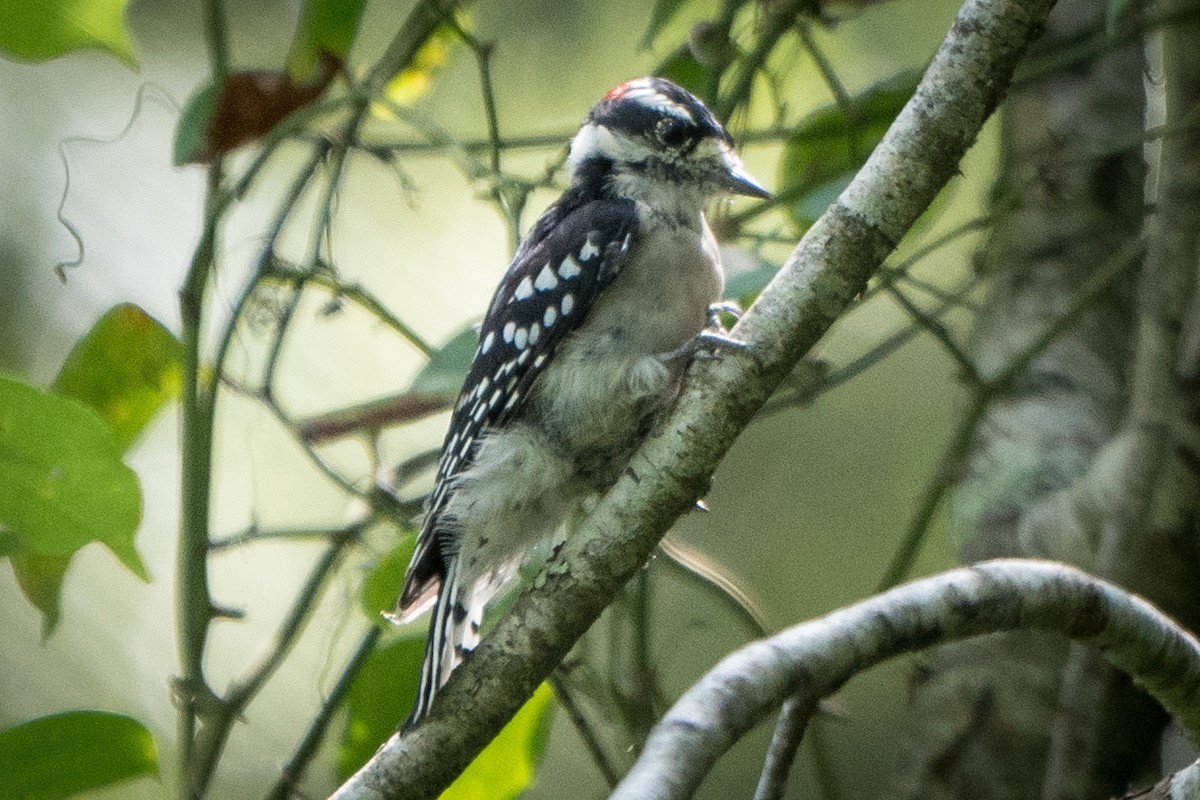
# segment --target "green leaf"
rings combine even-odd
[[[206,149],[208,127],[215,110],[219,94],[215,85],[207,84],[190,97],[183,109],[176,129],[173,150],[173,162],[176,167],[191,163]]]
[[[779,171],[780,195],[791,199],[786,208],[800,232],[806,230],[852,179],[914,91],[921,75],[911,73],[898,76],[851,99],[848,109],[835,104],[818,110],[802,121],[786,144]]]
[[[478,333],[472,325],[456,334],[440,348],[432,353],[428,362],[414,378],[408,391],[435,394],[448,394],[457,395],[467,375],[478,341]]]
[[[127,449],[164,404],[180,393],[183,349],[177,338],[139,307],[132,304],[120,304],[106,313],[76,345],[64,363],[52,387],[57,393],[77,399],[96,410],[111,426],[118,445],[123,450]]]
[[[135,473],[120,461],[121,451],[109,427],[96,412],[74,400],[53,395],[11,379],[0,377],[0,487],[0,527],[15,535],[22,553],[66,557],[93,540],[105,544],[129,569],[144,579],[148,577],[132,542],[141,514],[141,491]]]
[[[493,741],[480,754],[442,795],[440,800],[509,800],[518,796],[532,783],[536,770],[543,756],[554,709],[553,694],[548,684],[543,684]]]
[[[368,619],[378,624],[390,626],[392,624],[382,617],[381,612],[390,611],[395,605],[401,591],[406,570],[415,548],[416,536],[415,531],[406,531],[406,534],[397,545],[380,559],[371,570],[364,583],[361,595],[362,608]]]
[[[133,70],[137,67],[129,33],[123,20],[128,0],[0,0],[0,50],[22,60],[41,61],[55,58],[74,50],[99,49],[108,52]]]
[[[418,633],[372,652],[347,695],[347,718],[337,758],[338,783],[343,782],[366,762],[407,716],[417,692],[420,670],[425,648],[424,633]]]
[[[157,753],[153,737],[143,725],[126,716],[96,711],[74,711],[41,718],[0,732],[0,800],[55,800],[137,777],[157,775]]]
[[[18,551],[11,554],[11,564],[20,589],[30,603],[43,614],[42,634],[44,639],[49,637],[57,627],[60,617],[60,605],[61,587],[70,562],[70,556],[45,555]]]
[[[293,80],[299,82],[306,80],[316,65],[322,52],[328,53],[344,61],[353,44],[361,18],[364,0],[307,0],[304,4],[287,61],[287,69]]]

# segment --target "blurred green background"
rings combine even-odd
[[[102,54],[78,53],[38,66],[0,60],[0,253],[0,369],[45,385],[74,342],[113,303],[132,300],[177,332],[177,293],[200,228],[203,170],[170,166],[176,112],[160,96],[182,104],[208,74],[195,3],[137,0],[127,12],[142,70],[136,75]],[[725,565],[760,602],[774,630],[870,595],[891,556],[960,410],[952,364],[929,338],[919,337],[888,360],[812,404],[783,411],[753,424],[727,458],[708,497],[712,512],[683,519],[674,535]],[[173,570],[178,508],[177,415],[170,410],[157,421],[128,459],[142,479],[146,506],[137,544],[154,580],[142,585],[94,545],[74,561],[64,589],[62,626],[43,643],[40,617],[21,596],[7,569],[0,577],[0,727],[66,708],[93,707],[129,713],[152,727],[163,755],[164,783],[145,781],[99,793],[98,797],[160,798],[171,780],[175,720],[167,682],[176,669]],[[338,207],[336,246],[341,270],[373,289],[426,338],[438,343],[480,316],[509,254],[502,220],[443,158],[401,159],[403,178],[368,159],[354,159]],[[505,135],[571,132],[603,91],[648,71],[717,4],[690,4],[648,51],[639,48],[651,5],[630,0],[479,2],[470,13],[479,37],[497,42],[493,73]],[[370,560],[362,558],[326,598],[296,652],[253,705],[232,738],[212,797],[258,796],[270,782],[366,624],[356,606],[356,589]],[[340,492],[313,469],[281,427],[253,403],[234,400],[220,409],[214,534],[231,533],[249,525],[335,524],[353,512]],[[402,388],[421,363],[363,315],[325,316],[303,307],[285,353],[280,401],[299,414],[383,396]],[[880,795],[899,751],[907,668],[893,663],[849,684],[815,732],[841,797]],[[858,11],[840,10],[838,26],[817,37],[851,93],[929,60],[958,9],[953,0],[899,0]],[[291,544],[241,550],[216,559],[212,577],[218,602],[247,610],[246,621],[217,625],[207,664],[217,687],[256,656],[317,550]],[[747,636],[729,610],[674,572],[654,562],[652,636],[659,677],[673,697]],[[276,68],[286,55],[298,2],[230,3],[233,63],[239,68]],[[457,46],[422,103],[431,115],[464,139],[486,133],[472,54]],[[605,786],[564,715],[556,717],[547,756],[530,798],[602,796]],[[962,166],[964,175],[912,247],[979,214],[995,167],[990,128]],[[818,355],[840,365],[910,321],[883,297],[860,306],[823,341]],[[770,729],[764,727],[721,762],[701,795],[712,799],[750,794]],[[829,104],[833,98],[803,50],[784,47],[772,62],[788,75],[779,91],[797,113]],[[249,200],[225,238],[231,265],[217,275],[214,302],[227,306],[238,285],[237,262],[254,256],[261,196]],[[395,32],[409,4],[369,3],[352,63],[369,63]],[[940,286],[954,287],[969,273],[975,238],[967,237],[925,259],[915,273]],[[56,217],[65,179],[60,148],[71,167],[65,211],[84,241],[83,262],[59,282],[52,267],[74,257],[74,242]],[[924,574],[951,564],[955,545],[939,519],[917,567]],[[749,148],[750,171],[774,187],[778,146]],[[347,444],[329,455],[368,482],[370,465],[361,449]],[[801,758],[793,797],[816,797],[811,742]],[[515,153],[505,167],[537,176],[556,153]],[[437,423],[388,443],[397,450],[441,439]],[[765,102],[733,123],[733,131],[771,122]],[[318,765],[309,776],[313,792],[333,788],[329,768]],[[233,357],[253,364],[256,342],[252,328]],[[288,177],[281,165],[259,192],[277,191]],[[554,194],[543,192],[525,217],[527,226]],[[146,99],[124,135],[125,128],[142,88]],[[963,332],[965,319],[949,316],[950,327]],[[770,251],[780,264],[786,247]]]

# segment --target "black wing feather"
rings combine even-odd
[[[526,238],[497,289],[480,330],[480,342],[458,400],[444,444],[428,513],[408,570],[399,606],[402,611],[428,592],[445,573],[439,517],[448,499],[452,479],[470,466],[481,436],[490,427],[502,425],[520,411],[537,376],[548,366],[558,345],[585,320],[598,295],[620,272],[637,231],[637,214],[632,200],[598,199],[580,203],[569,195],[546,212]]]

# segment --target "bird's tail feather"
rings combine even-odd
[[[402,728],[407,729],[417,724],[427,714],[436,694],[462,660],[479,643],[479,631],[484,604],[469,596],[471,588],[462,585],[460,559],[452,558],[435,600],[417,694],[412,710]]]

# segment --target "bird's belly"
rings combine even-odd
[[[638,442],[649,432],[656,414],[673,400],[679,388],[682,360],[665,358],[699,334],[707,324],[709,306],[720,299],[724,284],[711,235],[682,230],[678,235],[662,232],[648,246],[644,245],[596,303],[584,324],[560,345],[551,367],[538,379],[530,399],[538,425],[576,464],[577,473],[593,486],[603,487],[614,481]]]

